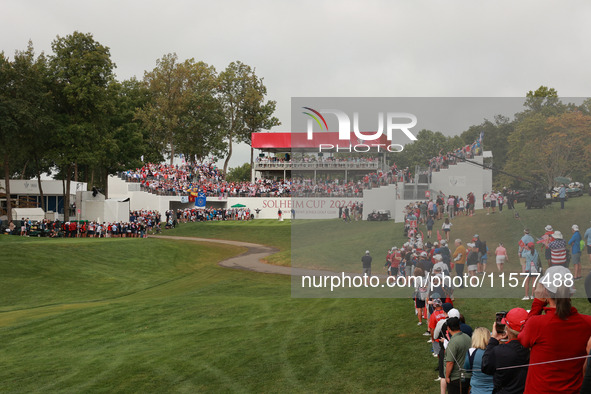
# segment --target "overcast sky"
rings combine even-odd
[[[118,79],[142,78],[144,71],[154,68],[156,59],[167,53],[176,52],[180,59],[194,58],[214,66],[221,72],[231,61],[239,60],[255,68],[258,75],[264,78],[268,91],[268,98],[277,101],[277,116],[283,124],[275,130],[290,130],[290,97],[322,96],[401,97],[520,97],[542,85],[554,87],[562,97],[589,96],[591,56],[589,21],[591,17],[591,2],[585,1],[458,1],[244,1],[162,1],[0,0],[0,50],[11,56],[15,50],[23,50],[31,38],[36,50],[51,53],[51,42],[57,35],[64,36],[76,30],[93,33],[94,39],[110,48]],[[239,149],[230,165],[235,167],[249,160],[249,149]]]

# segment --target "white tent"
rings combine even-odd
[[[42,208],[12,208],[12,214],[13,220],[29,219],[32,221],[41,221],[45,218],[45,214]]]

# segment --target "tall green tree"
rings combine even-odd
[[[54,136],[54,125],[55,116],[53,104],[53,98],[50,91],[50,76],[47,59],[43,53],[36,57],[32,42],[29,43],[26,50],[16,52],[13,63],[14,78],[17,106],[15,113],[17,123],[19,139],[25,143],[19,144],[19,150],[22,154],[24,163],[20,172],[21,178],[37,178],[41,201],[41,207],[45,210],[44,194],[41,179],[41,174],[50,172],[52,162],[49,156],[50,149],[47,148],[52,144]]]
[[[58,115],[58,124],[56,128],[56,140],[58,144],[54,152],[54,157],[64,181],[64,211],[66,220],[69,215],[70,179],[77,180],[78,165],[92,165],[97,163],[97,147],[101,147],[108,121],[109,97],[108,86],[114,79],[113,71],[115,64],[111,61],[109,48],[96,41],[90,33],[86,34],[77,31],[65,37],[58,36],[52,43],[53,54],[50,58],[50,67],[54,83],[54,93]]]
[[[144,74],[144,82],[150,94],[150,102],[137,112],[137,118],[141,120],[145,129],[149,130],[151,143],[157,147],[163,157],[165,152],[169,152],[171,165],[176,153],[182,153],[192,157],[202,158],[210,154],[217,154],[225,149],[220,134],[223,119],[220,104],[217,98],[217,76],[214,68],[202,62],[197,62],[193,59],[188,59],[180,63],[176,54],[167,54],[157,61],[156,67],[151,71]]]
[[[240,61],[230,63],[227,67],[219,76],[220,95],[225,117],[225,136],[227,144],[227,149],[223,172],[226,173],[233,151],[233,142],[245,142],[251,145],[251,134],[253,132],[279,125],[278,119],[272,116],[275,109],[275,101],[265,102],[265,96],[267,92],[262,80],[256,76],[255,70]],[[251,164],[253,160],[253,151],[251,146]]]
[[[263,82],[263,78],[258,78],[253,71],[251,77],[252,86],[246,93],[242,108],[244,114],[245,130],[245,134],[243,135],[242,142],[247,143],[250,147],[251,154],[250,159],[250,167],[253,168],[254,164],[254,150],[252,146],[252,133],[259,132],[262,130],[269,130],[273,127],[281,125],[279,119],[273,116],[276,108],[276,101],[270,100],[265,103],[265,97],[267,93],[267,89]]]
[[[14,116],[17,107],[14,92],[14,76],[11,62],[4,54],[4,52],[0,52],[0,152],[2,156],[2,165],[4,172],[4,177],[5,183],[4,190],[6,198],[7,217],[10,222],[12,219],[12,203],[10,197],[11,193],[10,188],[10,179],[12,174],[10,166],[16,152],[15,147],[18,140],[18,133],[17,123]]]

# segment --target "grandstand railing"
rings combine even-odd
[[[370,162],[332,162],[328,161],[326,162],[256,162],[254,165],[256,170],[271,170],[298,169],[303,170],[307,169],[314,170],[322,169],[349,170],[376,170],[380,169],[380,163],[376,161]]]

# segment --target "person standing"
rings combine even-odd
[[[591,227],[589,227],[586,231],[583,236],[583,240],[585,240],[586,241],[587,251],[590,263],[591,261]]]
[[[564,184],[561,184],[561,186],[559,190],[559,198],[561,205],[561,209],[564,209],[564,204],[566,197],[566,188]]]
[[[555,231],[551,236],[555,239],[548,244],[551,256],[549,266],[561,265],[567,268],[568,264],[567,257],[566,242],[564,241],[562,233],[559,231]]]
[[[456,272],[456,276],[461,276],[463,275],[467,254],[466,250],[462,243],[461,239],[456,239],[455,244],[456,248],[452,256],[452,258],[455,264]]]
[[[530,364],[525,387],[525,393],[557,392],[568,393],[579,393],[583,382],[583,373],[584,357],[588,354],[586,348],[588,340],[591,336],[591,316],[580,314],[571,304],[571,297],[574,292],[571,273],[567,268],[560,266],[553,266],[548,269],[542,279],[538,282],[530,316],[518,338],[519,342],[526,348],[531,348]],[[564,360],[558,363],[546,363],[551,360]]]
[[[464,365],[466,355],[471,345],[471,341],[470,337],[462,332],[460,328],[460,320],[456,317],[452,317],[447,320],[447,330],[451,337],[445,352],[446,371],[445,372],[447,386],[449,394],[462,393],[467,393],[470,385],[470,380],[471,374],[468,372],[460,372]]]
[[[518,251],[518,255],[522,269],[522,273],[526,272],[525,271],[525,259],[522,255],[523,250],[525,250],[530,242],[534,242],[534,238],[529,234],[530,232],[528,228],[524,229],[524,234],[520,240],[518,244],[519,248]]]
[[[435,222],[433,216],[429,214],[429,215],[426,221],[427,233],[427,238],[429,239],[431,238],[433,226]]]
[[[582,278],[581,269],[581,265],[580,261],[581,257],[581,249],[580,245],[582,238],[580,234],[578,225],[574,224],[571,228],[573,234],[571,238],[567,244],[572,246],[571,254],[571,258],[574,270],[574,279],[577,280]]]
[[[472,376],[470,381],[471,389],[470,394],[487,394],[493,392],[494,385],[492,376],[485,374],[481,371],[483,355],[491,337],[491,334],[489,330],[483,327],[477,327],[472,334],[472,346],[467,353],[465,362],[464,369],[472,371]]]
[[[365,255],[361,258],[362,263],[363,273],[364,283],[367,288],[368,285],[368,280],[371,276],[371,268],[372,258],[370,255],[370,251],[366,249]]]
[[[527,364],[529,363],[530,356],[530,352],[526,346],[522,345],[517,339],[528,317],[527,311],[522,308],[512,308],[500,322],[504,327],[504,331],[497,333],[497,322],[493,323],[493,332],[482,358],[482,365],[481,369],[484,374],[493,375],[494,393],[522,393],[525,387],[528,370]],[[515,366],[523,366],[518,368]]]
[[[535,243],[531,242],[527,244],[527,248],[523,250],[522,255],[525,259],[525,271],[528,275],[525,280],[524,286],[525,288],[525,297],[521,300],[527,300],[531,297],[528,295],[530,282],[532,283],[531,299],[533,299],[534,292],[533,285],[534,282],[530,276],[531,274],[535,274],[540,273],[539,256],[534,244]]]

